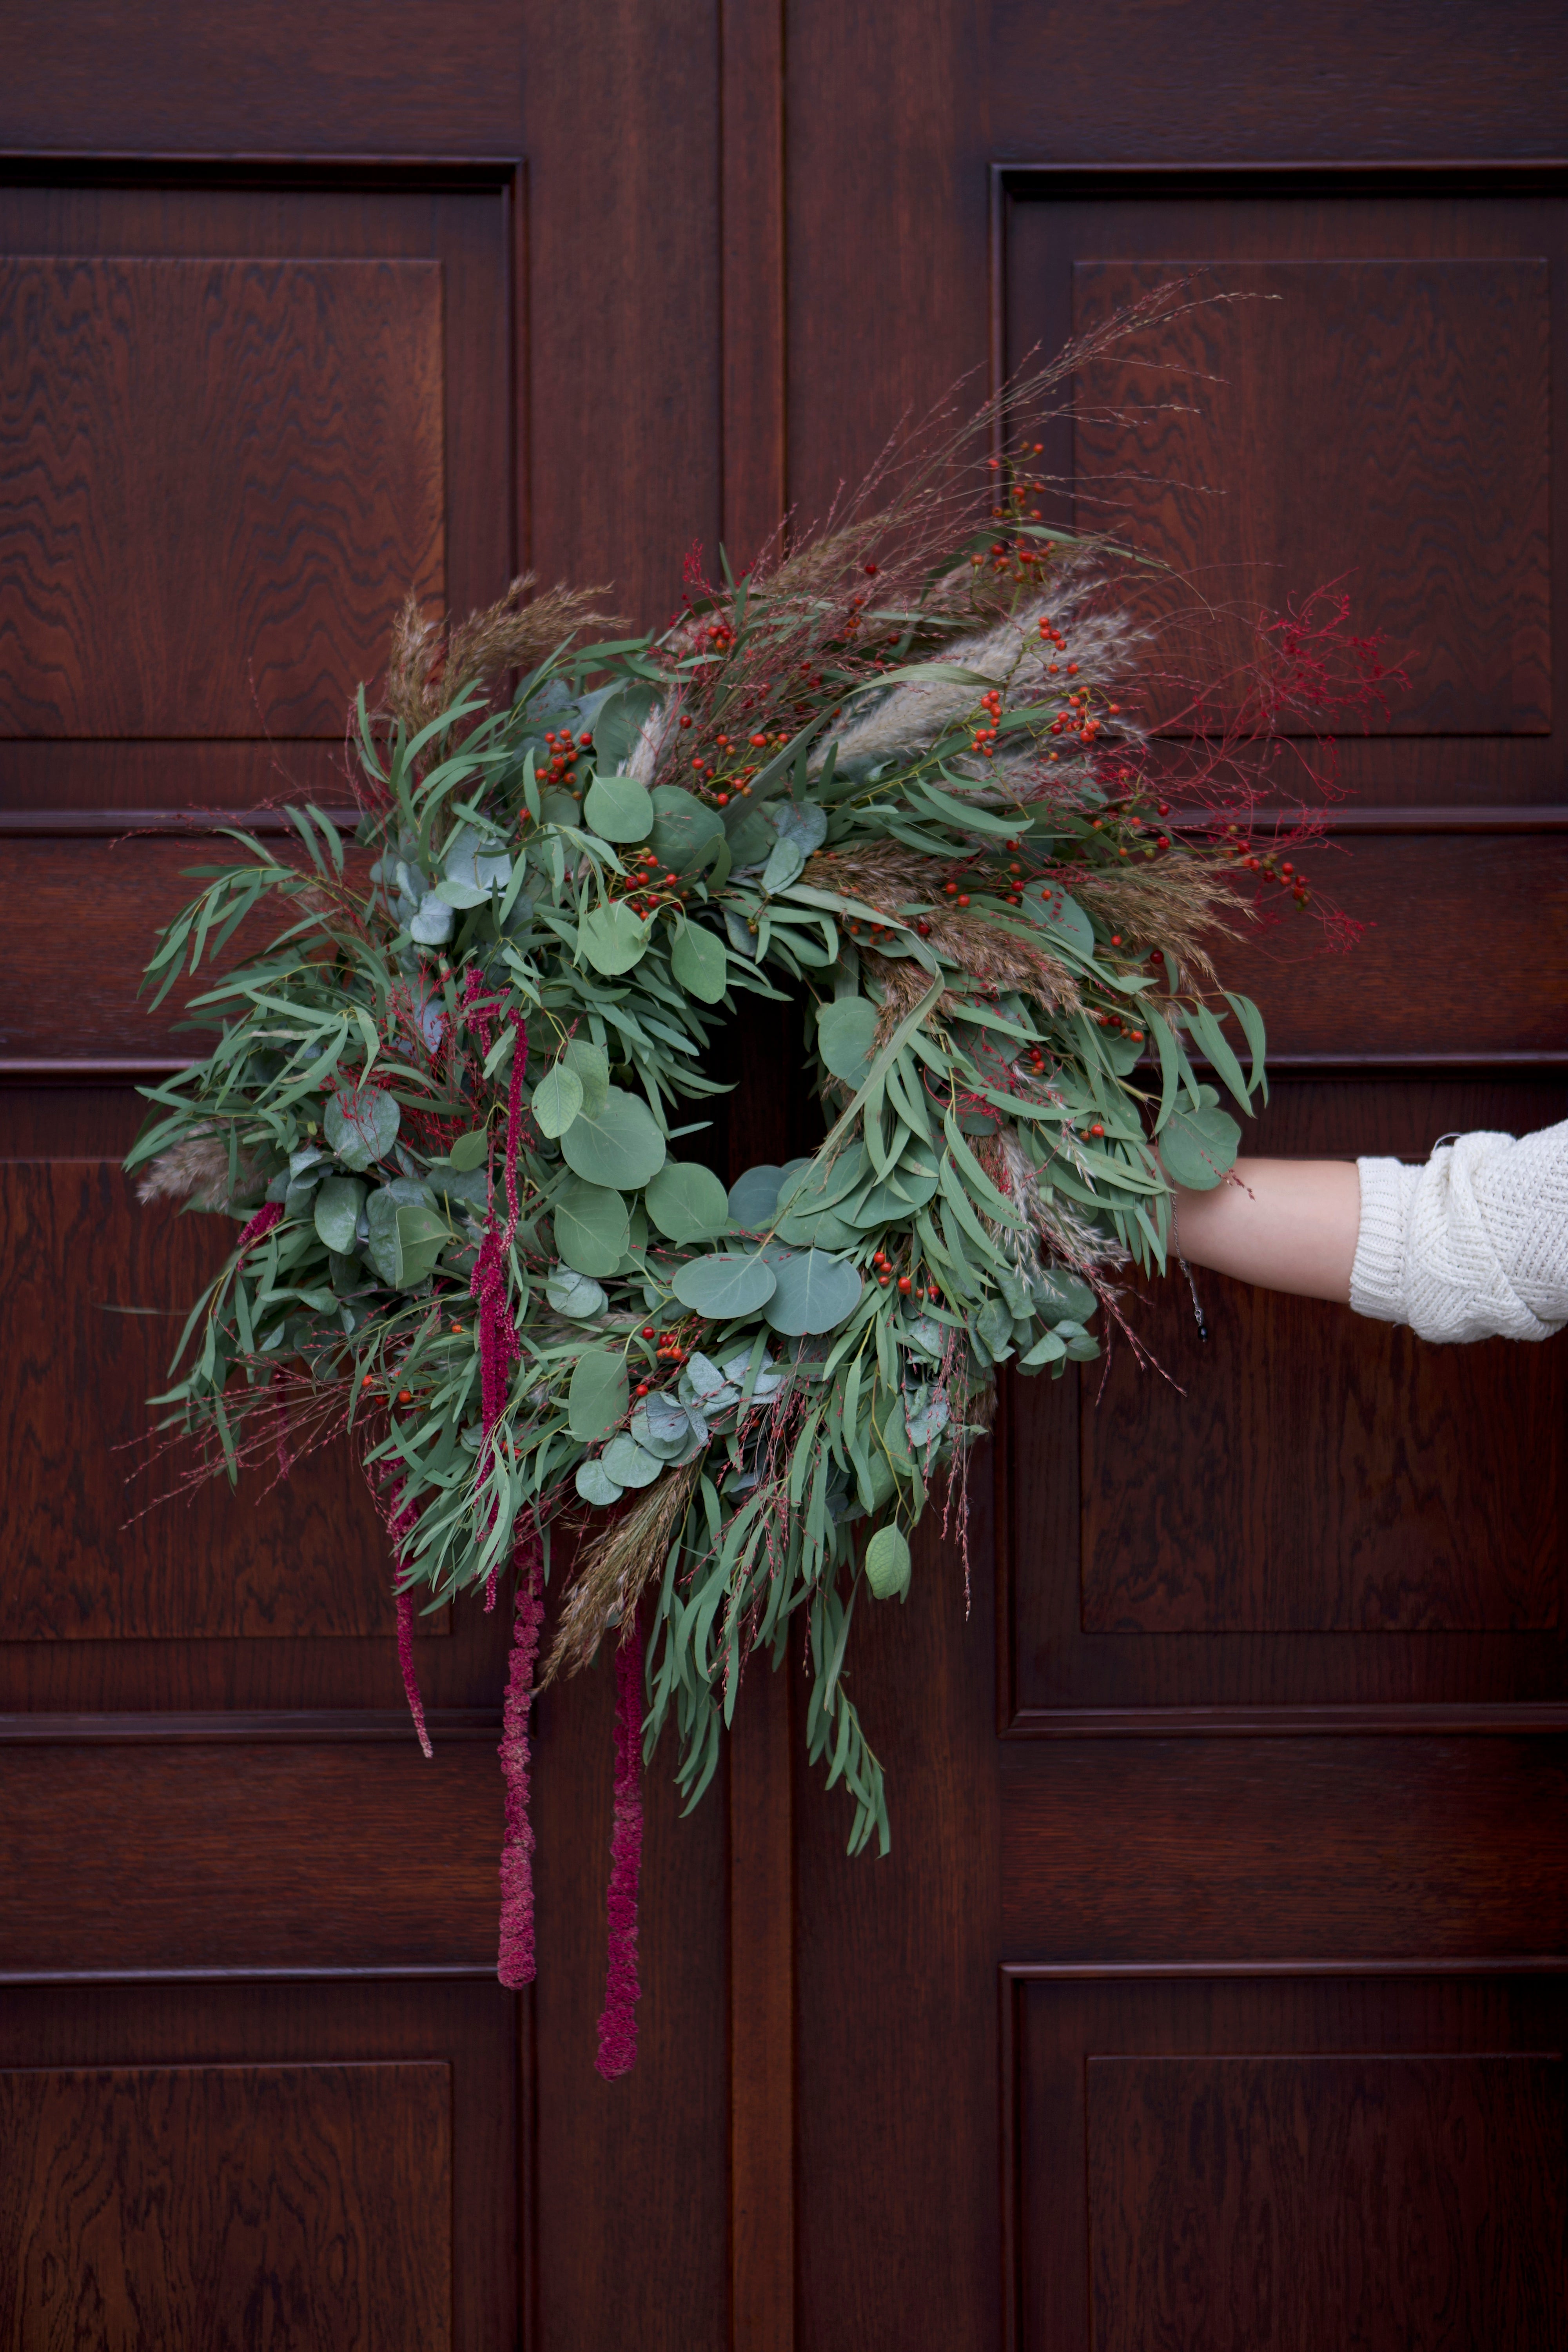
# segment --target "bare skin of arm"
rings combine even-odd
[[[1203,1192],[1173,1187],[1175,1210],[1175,1254],[1190,1262],[1256,1286],[1347,1304],[1360,1223],[1360,1178],[1353,1161],[1245,1159],[1237,1161],[1232,1180]]]

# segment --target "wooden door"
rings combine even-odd
[[[955,1556],[927,1540],[909,1604],[858,1624],[858,1701],[892,1774],[893,1856],[849,1863],[838,1812],[800,1760],[801,1688],[752,1673],[721,1787],[681,1822],[661,1759],[649,1776],[640,2064],[614,2087],[593,2074],[610,1801],[610,1692],[591,1675],[539,1710],[539,1984],[521,2000],[493,1984],[500,1622],[468,1612],[420,1643],[437,1755],[424,1764],[401,1714],[383,1543],[346,1470],[146,1516],[121,1481],[168,1326],[131,1312],[198,1276],[202,1234],[135,1210],[114,1165],[137,1119],[133,1086],[183,1051],[133,992],[148,931],[210,846],[189,820],[331,789],[344,698],[409,579],[466,606],[517,569],[615,582],[624,611],[659,618],[693,537],[746,551],[789,500],[812,512],[870,461],[894,418],[1174,268],[1281,300],[1204,316],[1203,341],[1163,352],[1225,380],[1198,419],[1128,455],[1162,478],[1226,483],[1224,506],[1177,494],[1135,519],[1194,566],[1274,566],[1282,593],[1352,572],[1358,615],[1411,650],[1409,695],[1343,756],[1335,894],[1370,927],[1352,958],[1253,962],[1279,1076],[1254,1150],[1422,1154],[1446,1130],[1563,1116],[1563,624],[1551,597],[1563,399],[1562,35],[1524,7],[1435,27],[1429,11],[1017,7],[506,6],[100,14],[68,2],[9,19],[0,204],[0,847],[12,950],[4,1031],[5,1574],[0,1588],[0,2342],[585,2347],[1557,2346],[1564,2298],[1563,1365],[1557,1348],[1440,1351],[1327,1309],[1204,1283],[1207,1347],[1173,1289],[1138,1310],[1184,1397],[1117,1362],[1107,1383],[1010,1391],[974,1494],[970,1615]],[[788,1132],[776,1038],[739,1040],[735,1151],[760,1158]],[[1102,439],[1066,461],[1113,471],[1124,450]]]

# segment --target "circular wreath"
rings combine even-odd
[[[148,1094],[155,1109],[130,1160],[142,1190],[245,1220],[233,1253],[190,1318],[172,1425],[204,1441],[203,1470],[245,1463],[347,1433],[391,1531],[407,1696],[428,1753],[410,1652],[411,1612],[515,1574],[516,1633],[501,1749],[509,1781],[500,1974],[514,1985],[533,1974],[526,1724],[534,1691],[616,1636],[621,1712],[604,2071],[631,2060],[639,1763],[673,1717],[688,1800],[710,1783],[747,1656],[807,1628],[809,1754],[850,1797],[850,1851],[889,1841],[882,1771],[847,1688],[846,1646],[858,1598],[901,1599],[911,1580],[910,1534],[936,1499],[962,1549],[964,1457],[989,1420],[995,1367],[1053,1374],[1100,1351],[1089,1327],[1122,1266],[1162,1265],[1171,1236],[1168,1182],[1213,1185],[1240,1137],[1193,1053],[1246,1110],[1263,1086],[1263,1024],[1250,1002],[1215,988],[1208,952],[1238,869],[1303,903],[1305,881],[1216,815],[1213,749],[1185,769],[1187,826],[1172,813],[1183,779],[1139,721],[1141,635],[1122,615],[1121,551],[1031,519],[1044,482],[1027,455],[984,473],[983,504],[955,538],[951,468],[712,585],[690,573],[680,618],[655,635],[604,641],[589,595],[529,584],[449,632],[404,612],[379,712],[358,698],[357,851],[318,807],[289,810],[305,855],[293,864],[253,838],[164,933],[148,971],[158,993],[206,968],[263,900],[289,919],[267,950],[213,979],[194,1005],[222,1031],[207,1058]],[[798,996],[826,1132],[810,1157],[720,1181],[697,1147],[715,1029],[781,990]],[[557,1528],[573,1531],[565,1591],[537,1677],[544,1583]]]

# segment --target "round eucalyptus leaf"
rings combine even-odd
[[[605,1507],[620,1500],[624,1488],[614,1480],[604,1467],[602,1457],[584,1461],[576,1471],[574,1482],[579,1497],[593,1507]]]
[[[773,1299],[776,1282],[774,1271],[757,1253],[714,1252],[694,1259],[678,1271],[672,1286],[676,1297],[688,1307],[713,1320],[730,1319],[751,1312]]]
[[[556,1254],[566,1265],[580,1273],[599,1278],[616,1273],[629,1243],[629,1221],[626,1205],[619,1192],[573,1176],[556,1195],[552,1209]]]
[[[761,1164],[743,1172],[731,1188],[728,1197],[729,1214],[738,1223],[749,1229],[759,1229],[772,1218],[778,1201],[784,1171],[773,1164]]]
[[[678,785],[658,785],[650,794],[655,816],[649,845],[667,870],[683,873],[696,866],[708,847],[724,834],[723,821],[717,812]]]
[[[597,1281],[564,1265],[556,1265],[547,1279],[545,1287],[548,1303],[556,1312],[576,1319],[593,1319],[603,1314],[607,1305],[606,1294]]]
[[[859,1303],[863,1283],[858,1270],[845,1259],[817,1248],[795,1254],[780,1254],[775,1257],[776,1290],[764,1307],[765,1320],[775,1329],[789,1337],[826,1333],[846,1320]]]
[[[889,1524],[879,1529],[867,1543],[865,1567],[868,1585],[877,1599],[903,1598],[910,1586],[911,1559],[909,1545],[900,1529]]]
[[[453,908],[433,891],[425,895],[409,926],[411,937],[420,944],[433,946],[445,944],[452,938],[455,927]]]
[[[798,878],[805,866],[805,855],[798,843],[792,839],[780,837],[770,853],[762,877],[762,887],[764,893],[772,894],[786,888]]]
[[[646,1450],[629,1433],[622,1433],[611,1439],[601,1458],[605,1473],[623,1486],[640,1488],[652,1485],[665,1465],[658,1456]]]
[[[327,1101],[323,1124],[327,1142],[348,1168],[362,1171],[386,1156],[398,1135],[401,1114],[396,1099],[384,1089],[370,1087],[336,1091]]]
[[[723,942],[711,931],[689,919],[675,940],[671,951],[671,969],[676,981],[690,995],[703,1003],[713,1003],[722,999],[727,984],[727,951]]]
[[[456,1139],[448,1151],[447,1158],[452,1168],[460,1172],[471,1171],[482,1166],[488,1158],[489,1133],[487,1129],[481,1128],[464,1134]]]
[[[604,1105],[608,1087],[608,1058],[604,1047],[587,1039],[572,1037],[562,1051],[561,1061],[574,1072],[582,1084],[584,1097],[583,1108],[590,1115],[596,1115]]]
[[[817,1014],[817,1042],[822,1059],[833,1075],[858,1089],[866,1080],[873,1055],[878,1009],[863,997],[846,997],[822,1005]]]
[[[568,1393],[568,1423],[571,1436],[583,1442],[594,1442],[614,1429],[626,1413],[629,1394],[626,1369],[620,1353],[605,1349],[590,1347],[580,1355],[574,1369]]]
[[[649,793],[640,782],[626,774],[600,774],[591,782],[584,803],[584,818],[588,827],[605,841],[621,845],[646,840],[654,821],[654,806]]]
[[[1237,1158],[1241,1134],[1237,1122],[1215,1105],[1194,1109],[1185,1103],[1169,1118],[1159,1136],[1159,1150],[1164,1171],[1173,1182],[1192,1191],[1215,1188]]]
[[[612,1086],[597,1113],[582,1110],[562,1137],[562,1150],[568,1166],[589,1182],[626,1192],[636,1192],[649,1182],[665,1162],[666,1150],[663,1137],[645,1101]]]
[[[723,1184],[707,1169],[700,1164],[668,1160],[648,1183],[646,1194],[647,1213],[658,1231],[673,1243],[683,1244],[713,1238],[724,1232],[731,1211]]]
[[[1031,1294],[1042,1316],[1053,1321],[1069,1319],[1082,1325],[1096,1309],[1098,1300],[1091,1287],[1079,1277],[1059,1269],[1052,1269],[1031,1284]]]
[[[584,1091],[580,1078],[571,1067],[558,1064],[545,1074],[535,1089],[532,1099],[532,1115],[542,1135],[557,1139],[569,1129],[584,1108]]]
[[[1095,943],[1092,922],[1081,906],[1058,886],[1046,884],[1030,886],[1023,893],[1023,910],[1041,925],[1049,937],[1087,955],[1093,955]]]
[[[623,899],[605,907],[594,907],[581,918],[578,928],[578,961],[585,961],[604,976],[615,977],[634,968],[647,950],[649,928]]]
[[[367,1187],[353,1177],[327,1177],[318,1188],[314,1195],[313,1214],[317,1234],[329,1250],[344,1254],[353,1250],[360,1210],[365,1199]]]

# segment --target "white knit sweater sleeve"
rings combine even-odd
[[[1358,1243],[1351,1277],[1350,1304],[1359,1314],[1411,1326],[1421,1338],[1436,1341],[1468,1341],[1494,1336],[1537,1340],[1552,1336],[1568,1321],[1568,1122],[1518,1139],[1500,1134],[1475,1132],[1437,1149],[1423,1167],[1408,1167],[1393,1159],[1360,1159],[1361,1210]]]

